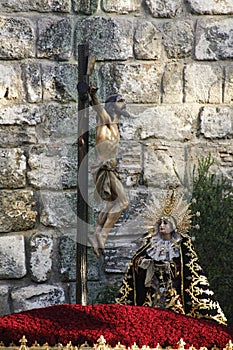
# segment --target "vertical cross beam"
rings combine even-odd
[[[76,303],[78,304],[87,305],[87,246],[88,224],[88,161],[89,121],[89,111],[88,113],[89,102],[87,90],[87,86],[89,86],[89,78],[87,74],[88,62],[88,44],[83,44],[78,46],[78,90],[79,94],[78,105],[78,172],[77,199],[77,237],[76,250],[77,254],[76,263]]]

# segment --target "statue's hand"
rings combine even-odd
[[[147,269],[153,262],[153,260],[151,259],[143,258],[139,261],[138,266],[143,269]]]

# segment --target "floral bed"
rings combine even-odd
[[[47,342],[51,345],[59,343],[66,344],[71,341],[73,345],[81,345],[86,341],[91,347],[102,334],[109,345],[114,346],[119,342],[126,346],[131,346],[135,343],[140,347],[146,345],[152,348],[157,346],[158,342],[162,347],[171,346],[177,349],[177,342],[182,338],[185,342],[187,348],[192,345],[196,348],[205,347],[210,348],[215,345],[220,348],[225,348],[230,339],[233,341],[233,330],[228,327],[219,325],[213,322],[205,320],[199,320],[182,315],[177,314],[171,311],[154,309],[149,307],[129,306],[110,304],[100,304],[84,306],[76,304],[74,305],[64,304],[21,312],[0,317],[0,339],[5,345],[9,345],[12,341],[17,345],[24,334],[28,341],[28,345],[32,345],[36,340],[41,345]]]

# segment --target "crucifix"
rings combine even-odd
[[[78,167],[77,205],[77,222],[76,265],[76,303],[78,304],[87,305],[87,245],[88,225],[88,153],[89,131],[89,99],[88,95],[89,81],[89,77],[94,67],[95,59],[94,57],[89,57],[89,49],[87,44],[78,45],[78,83],[77,87],[78,91]]]
[[[110,231],[114,226],[121,214],[128,207],[128,200],[117,169],[117,156],[119,145],[120,135],[118,123],[121,115],[129,117],[129,113],[126,110],[126,104],[124,98],[119,94],[110,95],[105,102],[105,106],[101,105],[97,96],[97,88],[91,83],[89,83],[89,77],[94,67],[94,57],[88,57],[88,47],[84,45],[79,45],[79,81],[78,85],[79,99],[78,138],[78,218],[77,263],[77,276],[76,283],[77,303],[86,304],[86,262],[88,227],[88,142],[89,116],[88,109],[90,96],[93,108],[96,113],[96,160],[91,168],[95,186],[95,193],[105,204],[104,208],[99,213],[94,234],[88,237],[90,243],[96,256],[99,257],[99,250],[104,255],[104,249],[107,238]]]

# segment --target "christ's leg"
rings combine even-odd
[[[112,202],[107,202],[103,210],[99,213],[97,221],[97,225],[95,231],[93,235],[88,237],[88,239],[91,245],[96,256],[99,257],[99,243],[98,238],[100,234],[107,219],[108,213],[113,205]]]
[[[111,187],[113,198],[117,198],[115,200],[106,202],[106,206],[100,213],[98,217],[96,230],[93,236],[89,237],[89,241],[93,248],[93,250],[97,257],[99,257],[99,247],[104,254],[104,247],[110,231],[114,226],[124,209],[126,209],[128,205],[128,201],[125,193],[124,188],[120,180],[116,176],[112,176],[111,181]]]
[[[126,209],[128,205],[128,201],[122,184],[119,179],[116,179],[112,185],[112,189],[117,196],[115,201],[109,202],[112,203],[108,206],[108,210],[107,214],[106,219],[102,226],[102,230],[98,230],[95,234],[99,245],[99,247],[102,251],[103,254],[106,241],[108,237],[109,233],[119,218],[122,212]]]

